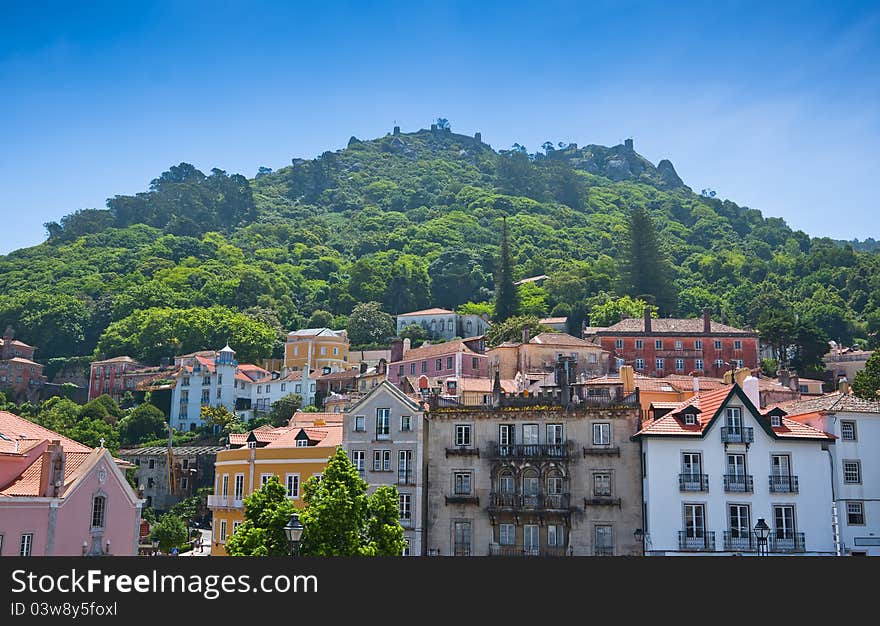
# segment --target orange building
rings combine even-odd
[[[331,373],[350,369],[348,358],[350,344],[346,330],[335,331],[328,328],[298,329],[288,334],[285,346],[284,366],[294,371],[304,370],[307,366],[319,376],[327,367]]]

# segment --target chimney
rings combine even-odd
[[[707,335],[711,333],[711,325],[710,308],[704,308],[703,313],[703,332]]]
[[[794,391],[799,391],[799,377],[795,371],[789,373],[789,387]]]
[[[758,379],[750,375],[744,379],[741,385],[746,395],[756,408],[761,408],[760,400],[759,383]]]
[[[529,342],[530,338],[530,330],[527,328],[523,328],[522,331],[522,343],[525,344]]]
[[[359,368],[360,370],[360,374],[363,375],[365,374],[368,368],[368,364],[366,362],[362,361],[360,364]]]
[[[738,385],[742,386],[747,377],[751,376],[751,369],[743,367],[736,370],[733,374],[733,378]]]
[[[408,338],[404,338],[403,341],[403,354],[404,356],[410,351],[411,347],[411,340]]]
[[[785,387],[789,387],[789,380],[790,374],[787,369],[781,369],[777,371],[777,377],[780,384]]]
[[[699,376],[695,375],[693,377],[693,391],[695,395],[699,393],[700,391],[700,387]]]
[[[377,369],[377,373],[381,375],[386,375],[387,371],[387,362],[384,358],[380,358],[378,364]]]
[[[630,365],[622,365],[619,370],[619,374],[622,384],[624,394],[629,394],[635,390],[634,373],[633,367]]]
[[[849,384],[847,379],[844,375],[838,382],[838,390],[843,394],[849,394]]]
[[[392,338],[390,346],[390,360],[392,363],[402,361],[403,357],[403,340],[400,338]]]
[[[560,388],[560,403],[563,408],[568,408],[571,401],[571,390],[569,376],[569,366],[571,362],[571,357],[561,357],[556,364],[556,373],[557,383]]]
[[[728,370],[723,373],[723,376],[724,384],[728,384],[728,385],[733,383],[733,372],[729,370]]]
[[[498,370],[495,371],[493,386],[493,408],[497,408],[500,407],[500,402],[502,390],[500,382],[500,374]]]
[[[63,485],[64,477],[65,455],[60,440],[52,440],[42,454],[39,493],[44,497],[56,497]]]
[[[652,331],[651,324],[651,312],[649,307],[644,308],[644,332],[649,335]]]

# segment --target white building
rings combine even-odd
[[[425,508],[426,470],[424,412],[419,404],[405,395],[391,383],[383,381],[352,406],[345,414],[343,425],[343,446],[353,463],[369,486],[370,494],[381,485],[394,485],[398,488],[400,519],[408,545],[407,554],[417,556],[425,554]]]
[[[478,315],[461,315],[449,310],[438,308],[432,308],[398,315],[396,319],[398,337],[406,326],[415,325],[421,326],[425,331],[429,340],[444,339],[450,340],[456,337],[465,338],[485,335],[489,327],[489,322]]]
[[[696,395],[662,416],[644,424],[634,438],[642,441],[643,467],[644,538],[647,555],[757,555],[760,547],[754,526],[762,518],[770,530],[765,545],[767,554],[835,555],[830,449],[834,448],[834,436],[786,417],[778,408],[762,414],[759,409],[757,378],[747,377],[743,383]]]
[[[228,345],[218,352],[201,352],[176,358],[177,371],[174,376],[175,382],[172,393],[169,421],[172,427],[181,432],[195,430],[202,425],[201,412],[202,406],[222,406],[246,419],[252,416],[253,391],[252,386],[253,382],[270,374],[267,370],[251,365],[239,365],[235,358],[235,352]]]
[[[274,372],[251,383],[252,391],[252,408],[254,412],[270,412],[272,404],[289,394],[297,394],[303,398],[302,407],[314,404],[316,388],[315,376],[303,370],[301,371],[290,371]]]
[[[837,440],[831,451],[834,462],[834,491],[839,521],[841,550],[844,555],[880,556],[880,459],[876,453],[880,448],[880,402],[864,400],[846,393],[838,392],[819,397],[779,405],[791,419],[807,424],[836,436]]]

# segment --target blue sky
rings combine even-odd
[[[477,132],[497,150],[518,142],[535,151],[545,140],[612,145],[632,136],[636,150],[654,163],[668,157],[686,183],[697,191],[705,187],[816,236],[880,238],[880,209],[877,198],[880,163],[880,12],[879,2],[511,2],[192,2],[5,3],[0,32],[0,212],[4,225],[0,254],[44,240],[43,223],[80,208],[103,207],[107,196],[140,192],[167,167],[185,160],[206,172],[214,167],[252,177],[260,166],[275,168],[345,146],[349,137],[370,138],[386,134],[396,120],[405,132],[428,126],[438,115],[449,119],[455,132]]]

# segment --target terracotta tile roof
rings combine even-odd
[[[686,319],[670,318],[651,318],[651,334],[665,334],[692,333],[703,334],[703,318],[690,318]],[[632,318],[622,320],[614,325],[604,328],[598,328],[594,330],[604,335],[613,335],[617,332],[644,332],[644,318]],[[710,321],[710,333],[737,334],[747,336],[757,336],[756,332],[736,328],[713,321]]]
[[[786,417],[781,417],[781,427],[773,427],[772,429],[777,436],[781,438],[804,438],[827,439],[837,439],[834,436],[808,425]],[[819,415],[815,413],[806,415],[803,417],[811,417]]]
[[[781,408],[789,415],[799,415],[816,411],[823,411],[831,413],[840,412],[875,413],[880,413],[880,401],[865,400],[850,394],[844,394],[838,391],[832,393],[806,399],[789,401],[775,404],[766,408]]]
[[[246,445],[248,437],[252,434],[258,443],[269,443],[274,441],[290,430],[288,427],[280,427],[269,430],[264,430],[260,428],[244,433],[229,433],[229,441],[230,447],[235,446],[239,447]]]
[[[6,361],[11,362],[21,363],[29,365],[37,365],[41,367],[43,365],[28,359],[20,357],[14,357]]]
[[[359,369],[354,369],[336,372],[333,372],[315,377],[315,380],[325,381],[338,380],[353,379],[357,377],[359,373]]]
[[[693,376],[685,375],[671,374],[656,380],[664,381],[678,390],[685,391],[693,391]],[[710,391],[719,389],[723,387],[728,387],[731,385],[724,383],[724,379],[711,377],[700,376],[698,377],[700,391]]]
[[[539,319],[539,323],[547,325],[552,324],[566,324],[568,317],[550,317],[548,318]]]
[[[19,416],[5,411],[0,411],[0,434],[4,435],[6,440],[0,436],[0,445],[5,445],[24,434],[26,439],[44,440],[59,440],[66,452],[91,452],[91,448]]]
[[[344,419],[343,413],[323,412],[310,412],[296,411],[290,421],[290,426],[302,427],[307,426],[314,425],[316,421],[323,421],[326,423],[332,423],[341,424]]]
[[[321,447],[338,446],[342,444],[342,423],[337,424],[329,424],[325,427],[298,427],[290,429],[280,437],[265,447],[270,448],[297,448],[297,438],[301,431],[305,431],[310,441],[318,441],[315,447]]]
[[[418,316],[429,315],[455,315],[455,312],[446,309],[438,308],[431,308],[429,309],[400,314],[396,317]]]
[[[127,363],[137,363],[132,357],[126,356],[117,356],[109,359],[94,361],[90,365],[98,365],[110,363],[124,362]]]
[[[29,348],[33,348],[35,347],[15,339],[13,339],[8,343],[11,345],[24,347]],[[0,336],[0,346],[5,345],[5,340]]]
[[[39,496],[42,473],[42,455],[36,457],[32,463],[11,483],[6,486],[0,493],[3,496]],[[77,470],[98,450],[90,450],[86,452],[66,452],[64,471],[64,483],[66,487],[76,476]]]
[[[339,330],[339,331],[324,327],[325,328],[315,328],[301,329],[288,333],[288,337],[305,337],[318,336],[339,337],[343,337],[343,331]]]
[[[655,409],[653,408],[660,409],[673,409],[679,406],[680,403],[676,402],[659,402],[655,401],[650,403],[650,408]]]
[[[272,374],[253,380],[248,377],[248,381],[258,384],[263,384],[276,382],[280,383],[287,382],[293,382],[302,380],[303,370],[299,370],[297,371],[289,371],[286,376],[273,378]]]
[[[566,333],[552,333],[544,332],[532,337],[528,343],[533,344],[553,345],[574,346],[580,347],[584,346],[591,347],[597,345]]]
[[[472,350],[463,343],[467,340],[455,340],[448,342],[426,346],[409,350],[403,356],[401,362],[429,359],[456,353],[463,352],[467,353],[471,356],[479,356],[479,353]]]

